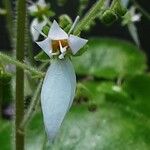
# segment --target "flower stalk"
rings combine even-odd
[[[16,69],[16,92],[15,109],[15,130],[14,128],[15,136],[15,149],[18,150],[24,150],[24,134],[22,134],[19,132],[18,131],[19,127],[24,115],[24,70],[21,68],[17,66]],[[26,12],[26,1],[24,0],[17,0],[17,27],[16,46],[16,57],[18,61],[23,62],[24,60],[24,56],[25,38],[25,30]],[[22,131],[24,130],[23,128]]]
[[[84,26],[88,26],[97,16],[97,13],[99,13],[99,11],[103,8],[105,4],[105,0],[98,0],[93,6],[87,13],[81,21],[80,21],[75,29],[73,34],[75,35],[79,35],[81,31],[86,27]]]
[[[7,55],[0,52],[0,61],[3,62],[1,61],[13,64],[22,69],[26,70],[28,74],[29,73],[34,74],[38,76],[40,78],[44,77],[45,74],[42,72],[30,66],[15,59]]]
[[[39,97],[42,85],[43,81],[43,79],[41,79],[38,86],[37,85],[37,89],[36,89],[32,98],[31,103],[23,119],[21,123],[19,131],[20,129],[22,131],[30,120],[33,115],[34,112],[37,105],[39,101]]]

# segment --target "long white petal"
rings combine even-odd
[[[82,38],[72,35],[70,35],[68,39],[69,45],[71,49],[73,54],[76,54],[78,51],[80,49],[86,44],[88,40]]]
[[[69,70],[72,66],[69,61],[71,61],[67,59],[61,60],[57,59],[52,62],[47,72],[44,80],[42,89],[41,94],[41,103],[46,131],[48,135],[50,141],[52,141],[56,135],[62,123],[70,105],[70,101],[73,99],[72,94],[73,96],[72,87],[74,87],[70,84],[72,84],[70,76],[71,75]]]
[[[64,39],[68,39],[68,36],[66,32],[59,27],[58,23],[54,20],[51,26],[48,36],[49,37],[53,40],[59,40]]]
[[[30,31],[32,35],[33,40],[36,41],[37,41],[40,35],[40,33],[38,32],[39,31],[41,31],[44,26],[45,26],[47,22],[45,20],[41,22],[39,22],[37,18],[35,19],[31,22]],[[37,29],[39,30],[37,32],[37,30],[35,30],[35,26],[36,28]]]
[[[51,39],[47,38],[46,39],[40,42],[36,42],[47,55],[50,56],[50,53],[52,53],[52,48]]]
[[[140,46],[140,42],[138,32],[136,26],[135,27],[134,23],[130,23],[128,26],[128,29],[134,41],[137,45],[138,46]]]

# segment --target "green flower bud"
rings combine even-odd
[[[111,9],[109,9],[105,10],[102,14],[101,19],[100,17],[101,20],[104,24],[109,25],[115,22],[116,21],[118,17],[117,16]]]
[[[67,27],[68,25],[72,25],[72,20],[68,15],[64,14],[60,16],[59,19],[59,24],[63,29]]]

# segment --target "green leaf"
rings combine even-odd
[[[146,59],[144,53],[137,48],[137,47],[127,42],[120,40],[116,39],[104,38],[92,38],[94,39],[90,39],[88,43],[89,47],[88,51],[85,52],[82,56],[78,57],[74,57],[73,60],[76,70],[76,72],[80,75],[91,75],[96,77],[109,78],[115,78],[121,76],[131,75],[143,73],[147,67],[146,63]]]
[[[33,58],[37,61],[45,62],[49,62],[50,60],[49,56],[44,52],[42,51]]]
[[[47,141],[44,150],[81,150],[85,149],[90,150],[145,150],[149,150],[150,144],[150,102],[149,104],[150,96],[150,75],[141,74],[126,78],[122,86],[117,86],[114,82],[110,81],[103,81],[99,82],[91,81],[84,81],[78,85],[81,92],[82,92],[80,96],[84,96],[87,95],[90,100],[80,104],[75,102],[71,109],[68,113],[59,131],[54,143],[50,144]],[[28,150],[37,149],[35,150],[40,150],[42,149],[45,137],[43,119],[40,111],[38,111],[29,125],[27,129],[25,144],[25,148]],[[0,141],[1,149],[7,150],[11,149],[11,128],[10,122],[0,120],[1,127],[0,132]],[[97,105],[94,109],[89,108],[91,102]]]
[[[128,93],[132,100],[132,107],[137,111],[150,118],[150,75],[139,75],[132,77],[127,80],[124,84],[123,86],[124,90]]]
[[[88,89],[92,93],[94,101],[97,102],[97,107],[95,111],[88,110],[88,105],[84,104],[74,104],[69,112],[66,117],[58,134],[54,143],[50,144],[47,141],[45,146],[46,146],[45,150],[60,150],[77,150],[81,149],[82,150],[86,149],[91,150],[141,150],[149,150],[150,144],[150,122],[148,116],[145,115],[145,113],[141,113],[140,109],[134,109],[132,103],[137,100],[142,102],[145,98],[141,96],[146,96],[146,99],[149,98],[149,94],[150,78],[148,75],[140,75],[131,78],[127,80],[121,89],[121,91],[114,90],[115,83],[109,81],[103,82],[93,82],[89,81],[83,83]],[[44,132],[44,127],[41,112],[38,112],[34,117],[27,129],[26,138],[26,149],[29,150],[35,149],[37,150],[41,150],[45,139]],[[0,131],[0,139],[1,149],[10,150],[10,133],[11,126],[9,126],[4,130]],[[135,95],[135,99],[133,102],[130,96],[131,95]],[[1,122],[1,129],[5,122]],[[138,106],[144,109],[142,104]],[[148,86],[147,91],[143,90]],[[137,86],[139,90],[135,87]]]

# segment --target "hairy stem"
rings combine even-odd
[[[15,58],[12,58],[9,56],[0,52],[0,61],[2,61],[13,64],[20,68],[28,71],[28,72],[39,76],[39,78],[42,77],[44,77],[44,73],[28,65],[24,63],[22,63],[23,61],[22,62],[14,59]]]
[[[98,0],[93,6],[87,13],[84,17],[79,23],[75,29],[74,31],[74,35],[79,35],[82,30],[83,30],[85,26],[87,26],[97,17],[97,13],[99,13],[99,12],[103,7],[105,4],[105,0]]]
[[[17,66],[16,69],[16,93],[15,110],[15,149],[18,150],[24,150],[24,134],[22,134],[19,132],[18,131],[19,127],[24,115],[24,70],[21,68]],[[26,4],[25,0],[17,0],[17,27],[16,52],[16,57],[18,61],[23,62],[24,60],[24,56],[25,38],[25,30],[26,12]],[[24,130],[23,128],[22,131]]]
[[[41,79],[39,84],[36,90],[35,91],[31,101],[31,103],[22,121],[20,127],[21,132],[23,128],[24,129],[27,124],[30,120],[33,115],[34,112],[39,100],[39,97],[38,99],[41,89],[41,85],[42,87],[43,80]]]

